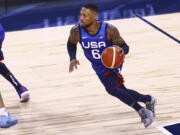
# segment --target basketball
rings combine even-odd
[[[125,56],[122,49],[121,48],[117,46],[118,47],[113,46],[111,47],[107,47],[109,48],[104,49],[101,55],[101,60],[103,64],[105,67],[113,69],[118,67],[123,63]]]

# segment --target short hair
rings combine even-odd
[[[90,3],[83,6],[83,7],[91,10],[97,13],[99,12],[99,10],[97,6],[98,5],[92,4],[94,3]]]

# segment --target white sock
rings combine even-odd
[[[3,115],[8,116],[8,114],[5,108],[0,108],[0,115]]]

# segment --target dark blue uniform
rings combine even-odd
[[[1,24],[0,25],[0,41],[3,41],[5,36],[4,28],[3,28]]]
[[[150,97],[147,95],[143,95],[133,90],[128,89],[123,85],[124,81],[122,76],[120,73],[122,66],[116,69],[111,69],[107,68],[102,64],[101,59],[101,54],[104,49],[113,45],[113,43],[107,40],[107,28],[108,24],[104,22],[100,22],[100,26],[98,32],[94,35],[89,34],[84,27],[80,24],[79,23],[80,37],[80,43],[83,49],[85,55],[87,59],[91,62],[92,66],[99,78],[102,83],[109,94],[116,97],[128,105],[133,107],[137,111],[142,108],[139,104],[137,104],[138,101],[145,102],[147,102],[148,101]]]
[[[101,61],[101,54],[105,48],[109,47],[113,45],[113,43],[107,40],[106,29],[108,24],[104,22],[100,22],[100,27],[96,35],[91,35],[82,27],[84,26],[79,25],[80,29],[80,43],[83,49],[84,53],[86,57],[91,63],[93,68],[98,75],[102,75],[104,72],[109,71],[116,72],[120,72],[121,68],[113,69],[109,69],[104,66]]]

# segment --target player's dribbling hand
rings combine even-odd
[[[122,55],[126,55],[125,54],[124,50],[120,47],[116,45],[113,45],[113,47],[115,47],[119,49],[120,49]]]
[[[74,59],[70,61],[69,70],[69,72],[75,71],[74,70],[75,67],[77,70],[77,65],[80,65],[79,61],[76,59]]]

